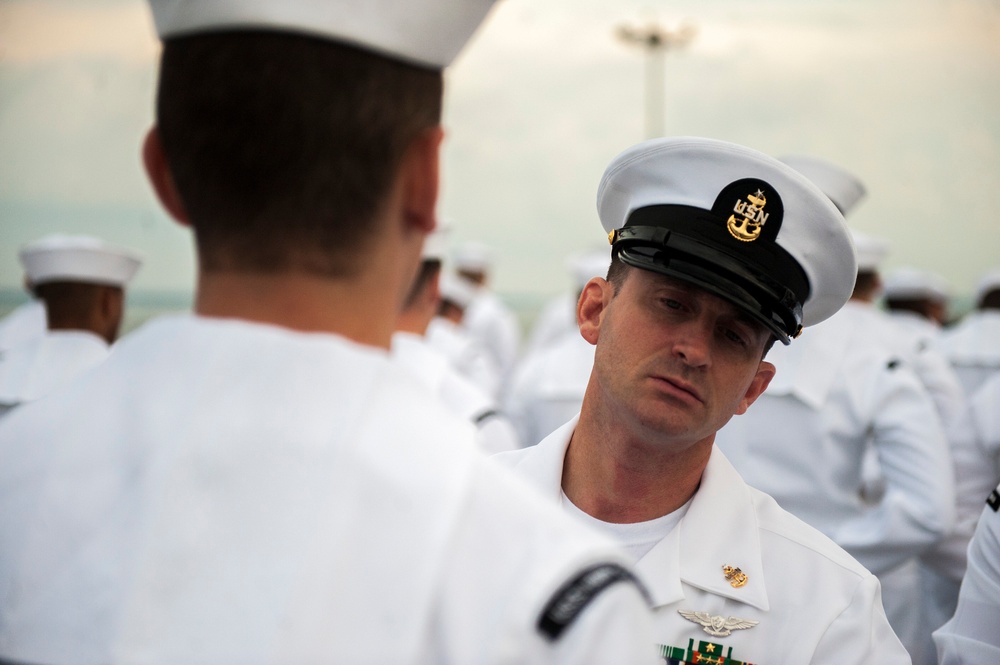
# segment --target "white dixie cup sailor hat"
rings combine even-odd
[[[450,64],[483,20],[495,0],[150,0],[155,25],[160,39],[204,32],[261,29],[301,33],[353,45],[439,71]]]
[[[590,250],[573,255],[567,260],[567,265],[575,287],[579,292],[593,277],[603,277],[607,275],[611,260],[611,252],[606,248]]]
[[[617,156],[605,170],[597,192],[598,214],[611,243],[613,254],[628,265],[668,275],[695,285],[734,304],[762,323],[785,344],[805,327],[821,322],[841,308],[851,295],[856,277],[856,255],[843,215],[821,190],[804,176],[776,159],[742,146],[711,139],[682,137],[656,139],[637,144]]]
[[[802,155],[789,155],[779,159],[805,176],[831,199],[845,217],[846,217],[867,194],[865,186],[857,176],[840,166],[819,158]]]
[[[994,269],[983,274],[978,281],[974,293],[974,302],[978,306],[985,297],[994,290],[1000,289],[1000,269]]]
[[[453,257],[455,266],[457,270],[464,270],[472,272],[487,272],[492,268],[494,260],[494,254],[491,248],[482,242],[476,241],[466,241],[460,245],[455,249]]]
[[[890,244],[886,239],[851,229],[850,233],[855,247],[859,272],[874,272],[878,270],[890,252]]]
[[[910,267],[900,267],[886,274],[883,280],[882,294],[886,299],[901,300],[929,300],[935,302],[947,302],[951,297],[951,289],[945,279],[933,272]]]
[[[53,234],[27,244],[18,253],[29,282],[34,285],[57,281],[80,282],[122,287],[134,277],[142,262],[141,256],[133,250],[112,245],[93,236]]]

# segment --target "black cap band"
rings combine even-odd
[[[613,239],[613,254],[628,265],[669,275],[692,283],[734,304],[760,321],[784,343],[799,333],[802,323],[802,305],[809,296],[809,281],[796,260],[773,241],[781,224],[780,214],[765,225],[766,233],[751,243],[733,236],[727,228],[727,217],[716,212],[683,205],[655,205],[637,209],[631,213],[624,227],[615,232]]]

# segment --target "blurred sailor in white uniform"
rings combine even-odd
[[[440,229],[430,235],[424,245],[422,265],[406,298],[392,340],[392,352],[394,359],[413,373],[456,415],[473,423],[476,427],[478,440],[485,453],[496,453],[521,448],[520,440],[512,422],[501,410],[499,404],[453,368],[447,357],[429,345],[426,338],[427,327],[437,313],[440,306],[439,279],[445,254],[446,230]]]
[[[833,539],[881,579],[885,609],[893,628],[917,662],[927,662],[932,650],[922,629],[917,555],[947,534],[954,521],[954,479],[945,434],[933,400],[908,361],[914,351],[909,342],[896,349],[903,336],[885,314],[871,305],[879,290],[877,266],[889,248],[883,240],[852,232],[858,258],[858,273],[850,300],[824,323],[806,331],[794,345],[775,349],[770,358],[778,373],[751,411],[732,421],[718,434],[717,443],[748,483],[772,495],[780,505]],[[844,211],[850,212],[865,190],[850,172],[830,164],[826,170],[806,174]]]
[[[388,355],[398,313],[419,267],[424,237],[436,227],[443,72],[490,8],[487,1],[152,0],[153,17],[162,42],[155,127],[147,135],[142,156],[155,191],[168,213],[194,230],[199,270],[194,314],[158,318],[120,340],[109,358],[79,383],[7,415],[0,428],[0,661],[27,663],[568,663],[653,662],[648,610],[622,556],[612,543],[572,522],[475,449],[473,426],[453,416]]]
[[[27,278],[47,314],[47,331],[20,343],[5,351],[0,358],[0,414],[53,392],[102,362],[108,355],[111,343],[117,338],[124,312],[124,289],[142,263],[137,253],[90,236],[56,234],[39,239],[23,247],[18,254]]]
[[[994,665],[1000,661],[1000,556],[1000,487],[996,487],[987,500],[968,550],[968,568],[963,580],[955,614],[946,624],[933,634],[941,665]]]
[[[594,361],[594,346],[580,335],[573,306],[573,327],[531,352],[518,364],[512,377],[504,404],[515,424],[525,445],[533,445],[578,414],[586,391]],[[610,251],[606,249],[574,257],[573,263],[577,300],[585,285],[594,277],[605,277],[610,263]]]
[[[978,282],[974,295],[975,309],[969,313],[957,324],[944,332],[940,341],[940,348],[955,369],[966,395],[972,395],[989,377],[1000,374],[1000,292],[1000,270],[994,270],[983,275]]]
[[[0,320],[0,354],[21,343],[42,336],[47,328],[47,324],[44,303],[31,293],[31,299],[13,309]],[[30,283],[25,278],[25,288],[30,294],[31,290]]]
[[[489,352],[500,371],[503,386],[518,357],[521,335],[520,326],[517,318],[507,305],[490,288],[490,279],[494,266],[493,251],[482,242],[468,241],[458,246],[453,254],[456,273],[473,285],[475,296],[466,309],[462,322],[463,329]]]
[[[953,293],[946,279],[935,273],[910,267],[901,267],[888,272],[883,281],[882,294],[886,310],[897,324],[913,333],[925,345],[933,345],[940,336],[943,327],[948,321],[948,307]]]
[[[581,334],[596,347],[594,368],[579,416],[533,447],[497,456],[581,519],[621,539],[654,596],[656,640],[666,663],[737,662],[800,665],[811,663],[909,663],[907,654],[892,632],[881,607],[878,580],[830,540],[745,483],[714,442],[717,431],[734,415],[747,411],[775,373],[764,357],[773,341],[789,342],[802,328],[826,319],[848,299],[855,276],[855,256],[842,215],[812,183],[780,162],[742,146],[698,138],[664,138],[635,145],[614,159],[606,170],[597,197],[599,215],[614,250],[608,279],[595,278],[587,284],[577,308]],[[774,419],[773,431],[795,425]]]
[[[566,261],[567,272],[571,279],[573,288],[550,299],[541,308],[532,327],[530,335],[524,350],[525,358],[554,341],[561,339],[567,333],[579,334],[576,318],[576,306],[583,287],[592,276],[605,276],[590,274],[592,265],[603,262],[605,270],[610,259],[607,248],[601,247],[589,251],[573,253]]]

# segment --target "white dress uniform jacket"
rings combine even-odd
[[[955,369],[959,379],[967,395],[971,395],[990,377],[1000,373],[1000,345],[997,341],[1000,337],[1000,310],[987,309],[973,311],[954,327],[944,332],[940,340],[940,348]]]
[[[0,429],[0,660],[45,664],[108,663],[570,663],[651,662],[625,636],[649,623],[637,587],[619,583],[598,594],[560,638],[550,642],[535,625],[556,589],[596,561],[621,560],[609,543],[574,525],[474,449],[471,426],[452,417],[383,352],[328,334],[308,334],[234,320],[176,317],[153,322],[120,341],[111,357],[82,382],[9,414]]]
[[[47,318],[44,302],[37,300],[32,300],[16,308],[0,320],[0,353],[4,352],[27,341],[39,337],[47,331]]]
[[[501,385],[501,372],[491,356],[478,341],[470,337],[461,327],[449,320],[441,317],[435,317],[428,326],[425,337],[429,345],[447,358],[452,367],[475,384],[486,394],[495,398],[499,396]]]
[[[579,413],[593,367],[595,348],[580,335],[579,329],[575,327],[560,338],[528,355],[518,366],[512,376],[505,406],[516,426],[525,445],[533,445]]]
[[[515,364],[518,355],[521,335],[518,321],[514,315],[498,296],[484,287],[479,287],[475,297],[465,311],[461,327],[489,353],[499,369],[501,377],[501,385]]]
[[[933,634],[941,665],[996,665],[1000,660],[1000,562],[1000,487],[989,497],[968,550],[968,568],[962,584],[957,609],[953,618]]]
[[[891,630],[881,606],[878,580],[826,537],[780,508],[771,498],[747,485],[721,452],[715,448],[689,507],[677,526],[635,564],[653,599],[655,638],[664,662],[714,662],[770,665],[910,663],[907,654]],[[576,424],[574,419],[534,447],[496,457],[556,501],[560,501],[563,460]],[[734,588],[722,573],[725,565],[739,568],[748,577],[744,587]],[[707,626],[685,618],[680,611],[704,613],[719,625]],[[755,622],[741,629],[723,627],[727,619]]]
[[[431,347],[423,336],[406,332],[395,332],[392,341],[392,356],[431,390],[453,414],[476,425],[478,442],[485,453],[492,454],[521,448],[519,435],[512,422],[500,410],[498,404],[475,385],[452,368],[446,357]]]
[[[66,330],[47,331],[41,336],[23,343],[5,352],[0,359],[0,414],[26,402],[30,402],[53,392],[102,362],[107,358],[110,348],[104,339],[88,331]]]

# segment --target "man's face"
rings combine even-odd
[[[579,305],[581,334],[597,346],[594,370],[587,396],[596,400],[612,427],[626,427],[637,440],[679,452],[705,439],[714,440],[714,434],[735,414],[742,414],[766,387],[774,373],[774,366],[761,360],[770,333],[761,325],[729,303],[697,287],[645,270],[629,268],[619,290],[598,277],[585,287]]]

